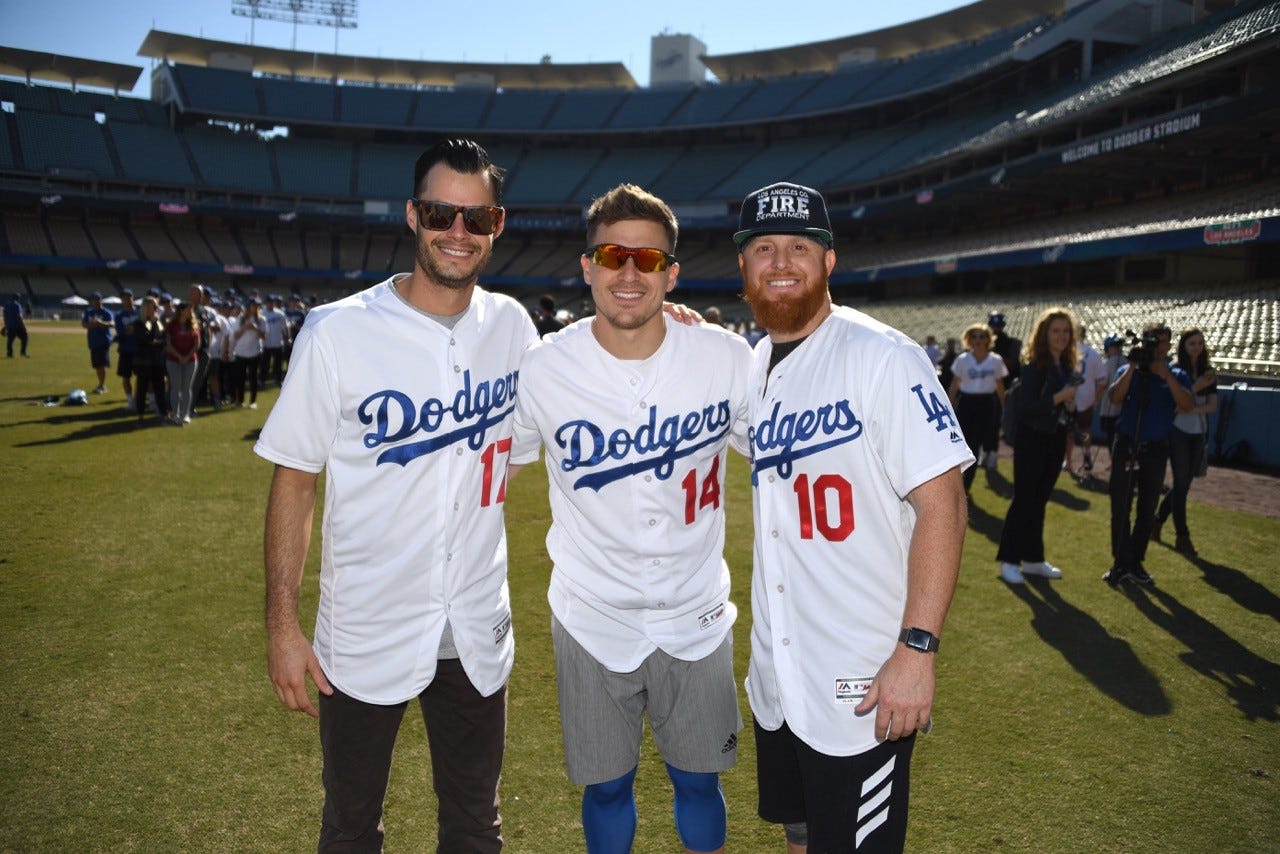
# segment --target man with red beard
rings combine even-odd
[[[507,680],[514,662],[503,511],[520,358],[535,338],[534,326],[520,303],[476,286],[505,222],[502,172],[472,140],[445,140],[418,158],[404,220],[416,239],[415,269],[311,312],[297,340],[282,391],[254,449],[276,465],[265,523],[266,607],[269,679],[284,706],[318,717],[325,793],[319,851],[381,850],[382,814],[395,737],[409,700],[417,698],[426,725],[438,811],[439,851],[498,852],[502,843],[497,791],[505,738]],[[298,618],[299,591],[309,540],[320,471],[327,472],[319,604],[313,645],[303,635]],[[319,687],[318,711],[307,694],[307,676]]]
[[[832,305],[827,280],[837,262],[825,200],[816,190],[791,183],[775,183],[746,196],[735,235],[746,300],[769,335],[758,344],[748,386],[755,537],[752,644],[747,690],[755,721],[760,817],[784,825],[788,852],[900,851],[905,844],[910,760],[916,732],[930,729],[939,636],[955,587],[967,519],[961,470],[974,462],[929,359],[914,340],[858,311]]]

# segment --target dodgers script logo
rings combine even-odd
[[[631,430],[621,427],[606,435],[605,430],[593,422],[581,419],[566,422],[555,431],[554,438],[558,447],[566,452],[559,464],[562,471],[569,473],[581,468],[594,468],[616,460],[623,464],[582,475],[573,484],[574,489],[588,488],[597,491],[607,484],[651,469],[661,481],[672,476],[676,461],[724,439],[731,428],[732,412],[728,399],[698,411],[666,417],[659,423],[656,405],[649,407],[648,420]],[[632,456],[644,457],[634,462],[623,462]]]
[[[449,403],[430,397],[419,406],[405,393],[391,389],[374,392],[359,405],[357,414],[362,424],[374,424],[374,429],[362,437],[366,448],[375,449],[385,444],[401,442],[419,433],[432,434],[429,438],[389,448],[379,454],[376,464],[393,463],[403,466],[416,458],[465,440],[471,449],[477,451],[482,447],[488,428],[499,424],[513,411],[519,371],[472,385],[470,370],[463,373],[463,386]],[[447,415],[451,424],[462,425],[446,432],[437,433],[445,423]]]
[[[760,471],[776,468],[780,477],[787,479],[791,477],[794,461],[855,440],[862,435],[863,425],[856,415],[847,398],[815,408],[781,414],[781,402],[776,402],[770,414],[749,430],[748,434],[752,455],[752,484],[757,485]],[[820,434],[831,439],[802,447],[796,448]],[[775,454],[764,456],[766,452],[775,450]]]

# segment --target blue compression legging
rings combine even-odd
[[[725,805],[717,774],[685,772],[666,764],[674,789],[673,812],[678,833],[684,846],[691,851],[715,851],[724,846],[726,835],[726,818]],[[631,850],[637,821],[633,786],[636,768],[609,782],[587,786],[583,793],[582,814],[588,854],[625,854]]]

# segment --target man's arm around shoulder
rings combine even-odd
[[[264,538],[268,671],[275,693],[286,707],[318,717],[318,713],[307,692],[305,675],[309,675],[323,694],[330,695],[332,691],[311,645],[301,630],[298,620],[298,603],[301,581],[309,543],[319,475],[277,465],[274,472],[266,514]]]

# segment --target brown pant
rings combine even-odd
[[[435,678],[418,698],[426,727],[431,758],[433,785],[439,803],[437,819],[438,851],[447,854],[488,854],[502,850],[498,789],[505,738],[507,686],[488,697],[482,697],[471,684],[458,659],[440,660]],[[320,736],[324,759],[323,778],[326,794],[318,851],[323,852],[381,851],[383,836],[382,814],[395,739],[407,702],[388,706],[368,704],[334,690],[333,696],[320,695]]]

